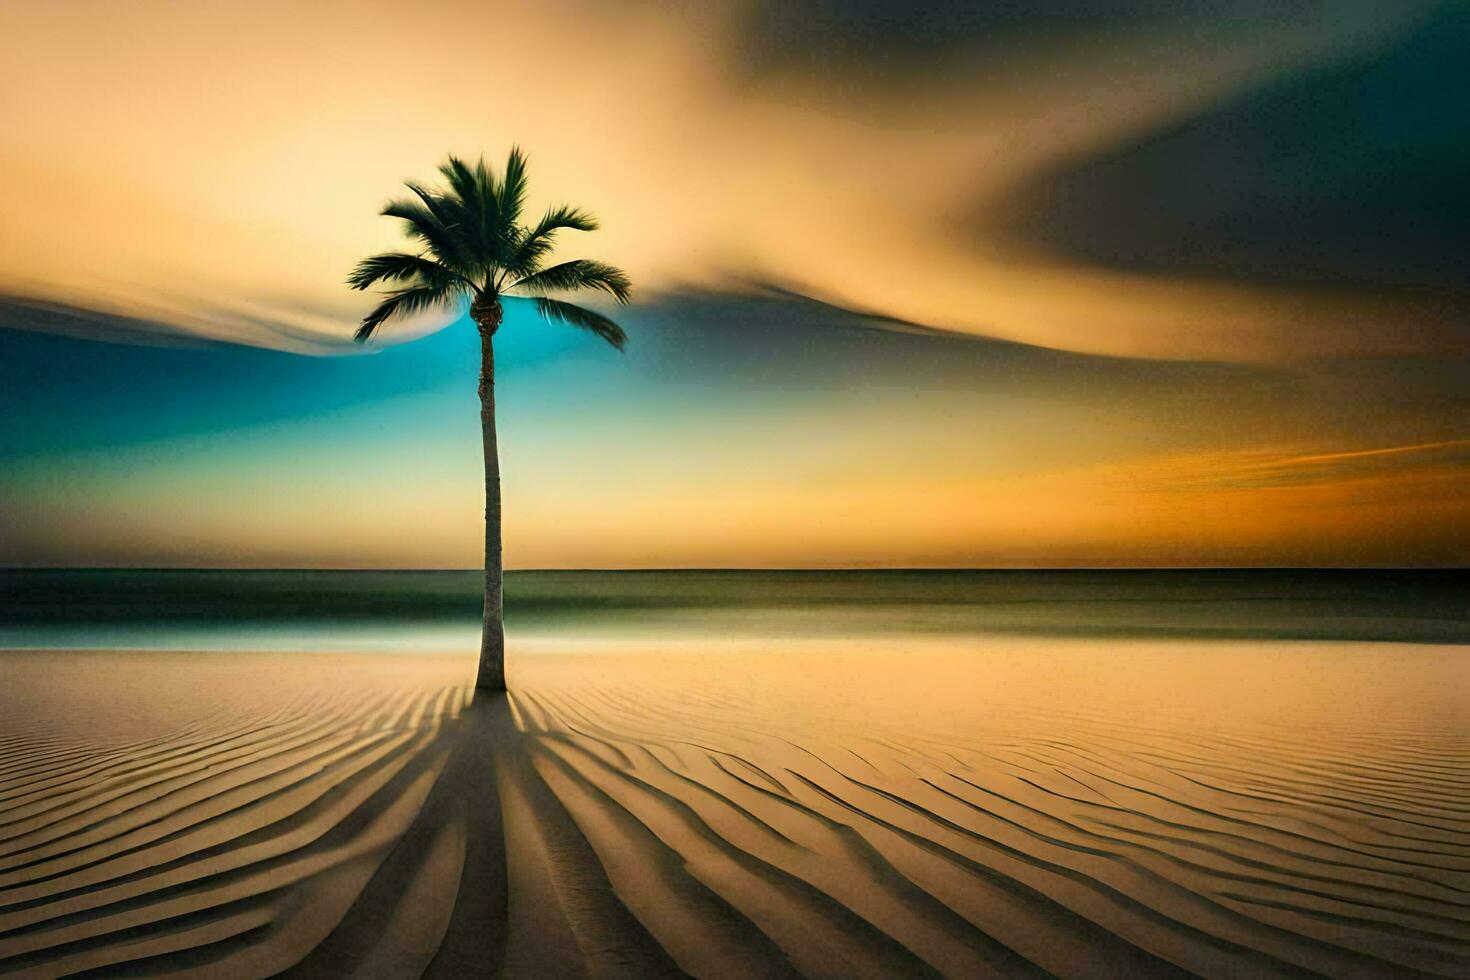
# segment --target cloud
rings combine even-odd
[[[0,325],[7,329],[46,333],[98,342],[150,346],[181,347],[209,347],[220,343],[188,331],[177,325],[138,317],[125,316],[71,304],[0,294]]]
[[[352,341],[352,322],[308,302],[257,300],[229,296],[193,297],[127,290],[108,297],[88,297],[96,306],[83,301],[63,302],[0,292],[0,328],[45,333],[104,343],[166,347],[244,347],[320,356],[365,354],[366,349]],[[462,311],[434,310],[391,321],[388,335],[400,342],[442,329],[462,316]]]
[[[1450,3],[1397,41],[1329,65],[1293,71],[1209,108],[1045,169],[1021,182],[1001,214],[991,207],[979,220],[989,231],[999,224],[1020,244],[1079,262],[1157,274],[1234,280],[1264,287],[1282,284],[1412,288],[1470,295],[1470,272],[1462,258],[1470,249],[1470,118],[1460,94],[1470,88],[1470,6]],[[1458,302],[1453,330],[1462,333],[1470,303]]]
[[[1162,360],[1083,353],[937,327],[816,297],[793,285],[741,279],[721,288],[694,286],[647,292],[632,307],[605,310],[632,326],[634,355],[691,380],[723,379],[790,387],[834,383],[850,386],[972,386],[983,384],[1024,385],[1046,377],[1065,378],[1081,394],[1095,380],[1146,391],[1156,382],[1192,386],[1208,378],[1223,385],[1282,378],[1280,371],[1222,362]],[[300,321],[323,316],[284,306],[276,319],[269,307],[202,318],[197,309],[156,305],[153,317],[133,316],[77,305],[0,294],[0,328],[53,334],[83,340],[128,345],[191,348],[251,348],[302,354],[362,354],[372,349],[354,345],[346,335],[301,327]],[[409,342],[459,320],[439,314],[430,320],[393,321],[383,338],[388,348]],[[559,330],[528,316],[524,328]],[[525,313],[525,300],[509,296],[507,306]]]
[[[362,255],[401,244],[395,227],[375,214],[404,178],[428,178],[445,152],[500,156],[513,141],[529,147],[536,204],[569,200],[592,208],[604,222],[594,238],[568,237],[569,252],[623,265],[647,291],[693,282],[717,287],[722,269],[809,284],[811,291],[915,321],[1054,347],[1128,355],[1271,359],[1340,349],[1383,350],[1383,330],[1303,330],[1304,322],[1382,319],[1356,297],[1264,299],[1250,284],[1242,290],[1012,248],[1004,241],[959,240],[953,216],[972,202],[988,211],[1026,174],[1128,139],[1292,68],[1356,49],[1415,10],[1419,3],[1067,2],[967,4],[815,3],[618,4],[555,0],[503,9],[450,0],[421,4],[406,22],[385,5],[363,4],[357,17],[320,3],[185,4],[143,0],[94,10],[68,3],[0,6],[0,89],[14,95],[0,143],[0,183],[10,190],[0,222],[0,290],[145,319],[188,312],[202,335],[282,347],[347,333],[372,300],[346,291],[341,279]]]
[[[1151,465],[1130,471],[1128,481],[1132,488],[1160,492],[1187,493],[1336,486],[1366,493],[1429,481],[1470,484],[1470,439],[1452,439],[1420,444],[1306,453],[1286,447],[1261,447],[1230,453],[1212,453],[1161,458]]]
[[[1084,353],[938,327],[809,295],[794,286],[753,281],[723,289],[688,287],[649,297],[626,314],[634,329],[634,351],[652,358],[661,370],[714,383],[792,390],[819,388],[890,390],[1034,393],[1037,397],[1063,397],[1085,402],[1108,390],[1116,397],[1151,400],[1171,394],[1185,398],[1203,391],[1252,390],[1261,393],[1285,383],[1286,374],[1265,367],[1213,361],[1162,360]]]
[[[1182,27],[1198,32],[1227,25],[1234,28],[1284,27],[1325,14],[1328,8],[1340,16],[1350,4],[1295,0],[1267,4],[1246,0],[1034,0],[1023,3],[915,3],[910,0],[810,0],[800,3],[760,0],[749,4],[738,22],[742,69],[752,72],[784,66],[836,65],[871,76],[934,71],[936,58],[996,57],[1019,45],[1057,43]]]

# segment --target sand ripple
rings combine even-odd
[[[1470,744],[1456,711],[1437,708],[1435,683],[1397,690],[1399,709],[1313,715],[1291,699],[1255,711],[1223,680],[1150,713],[1099,685],[1070,700],[1048,695],[1075,682],[1072,661],[978,664],[972,657],[928,664],[921,682],[900,680],[906,665],[807,658],[776,671],[767,661],[634,658],[625,654],[525,660],[512,697],[469,704],[463,684],[405,682],[298,695],[251,714],[238,708],[190,715],[170,730],[126,739],[73,726],[21,726],[0,736],[0,973],[23,975],[572,976],[1466,976],[1470,970]],[[1161,661],[1151,667],[1200,688],[1210,667]]]
[[[1321,729],[1276,710],[1254,718],[1240,704],[1202,714],[1196,705],[1154,718],[1125,713],[1105,695],[1067,700],[986,691],[983,671],[931,677],[901,724],[885,713],[911,694],[897,680],[870,701],[883,709],[866,715],[812,694],[813,682],[782,674],[802,695],[749,681],[685,683],[693,675],[671,660],[625,681],[615,667],[545,671],[545,683],[517,691],[511,701],[533,765],[603,861],[612,887],[682,970],[699,976],[789,972],[812,976],[1204,975],[1463,976],[1470,972],[1470,752],[1462,724],[1439,728],[1420,706],[1370,717],[1346,704]],[[858,687],[866,681],[840,665],[813,683]],[[1004,711],[967,710],[991,699]]]
[[[291,703],[251,718],[225,712],[149,739],[110,740],[107,733],[10,732],[0,747],[0,973],[36,976],[196,973],[237,976],[267,976],[297,963],[328,936],[386,855],[414,821],[448,754],[445,730],[468,700],[465,686],[455,684],[366,693],[361,689],[293,698]]]

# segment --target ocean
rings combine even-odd
[[[959,570],[752,571],[692,570],[688,571],[511,571],[505,578],[505,615],[510,639],[712,635],[755,637],[923,634],[1355,640],[1470,643],[1470,573],[1457,570]],[[473,650],[480,620],[480,573],[473,571],[0,570],[0,649],[125,649],[427,651]]]

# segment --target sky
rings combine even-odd
[[[886,0],[677,4],[592,2],[380,4],[57,0],[0,7],[0,506],[0,566],[472,567],[480,561],[482,508],[474,330],[461,315],[392,323],[369,349],[349,342],[371,299],[342,285],[356,259],[402,242],[378,208],[450,152],[499,160],[514,143],[530,154],[533,207],[570,201],[595,211],[603,229],[563,238],[558,254],[616,262],[635,280],[625,355],[512,303],[496,343],[508,567],[1462,565],[1470,560],[1470,115],[1470,4],[1455,2],[1046,0],[925,6]]]

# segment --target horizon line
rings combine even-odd
[[[851,566],[632,566],[534,567],[506,569],[506,573],[592,572],[617,573],[819,572],[830,573],[863,572],[1161,572],[1292,571],[1321,572],[1470,572],[1470,565],[1098,565],[957,566],[936,565],[857,565]],[[280,566],[169,566],[0,565],[0,574],[16,572],[193,572],[248,573],[309,572],[336,573],[484,573],[481,567],[368,567]]]

